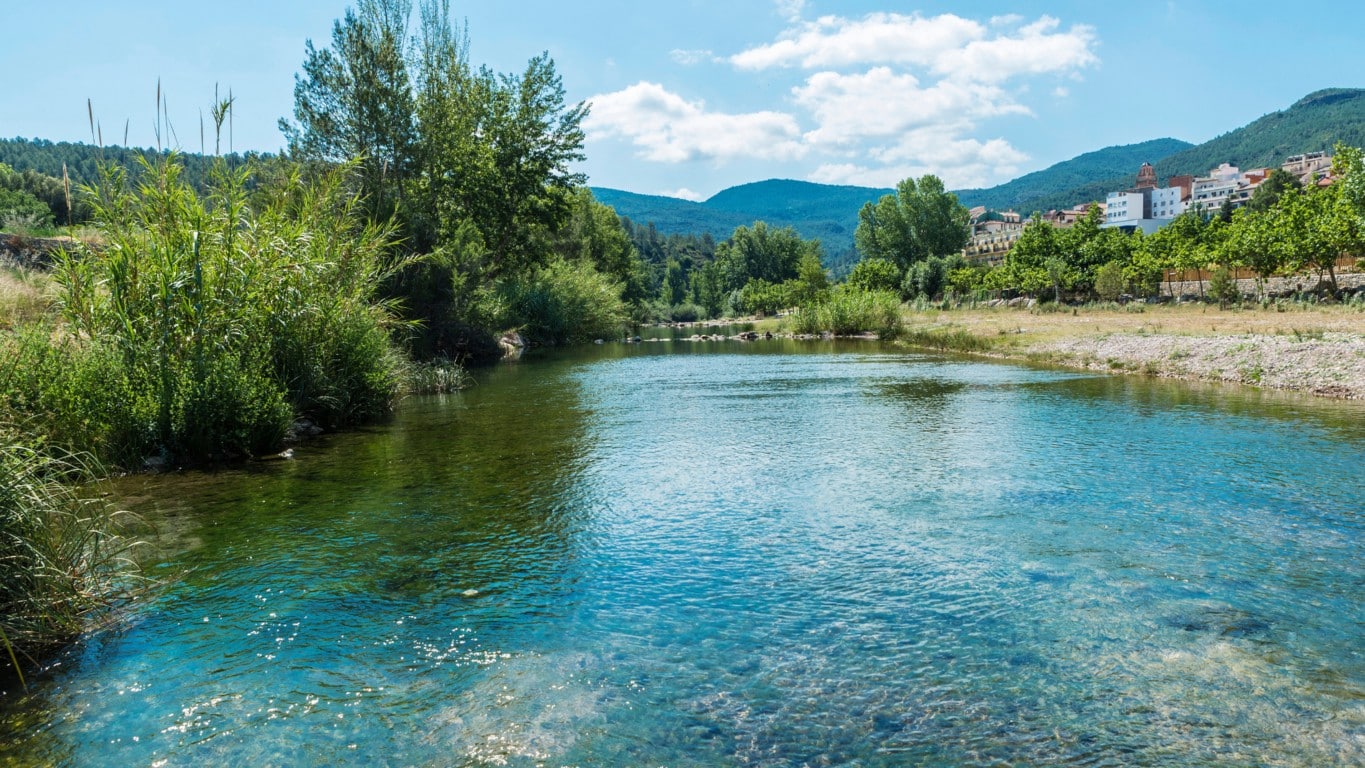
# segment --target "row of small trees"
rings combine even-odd
[[[1286,172],[1275,170],[1242,209],[1226,205],[1214,212],[1194,207],[1151,235],[1103,227],[1098,206],[1069,228],[1058,228],[1036,216],[1027,224],[1000,266],[969,265],[957,254],[967,240],[967,210],[933,176],[903,181],[896,193],[863,208],[856,237],[863,259],[849,275],[849,282],[866,287],[899,290],[904,298],[941,295],[949,291],[963,296],[982,291],[1011,291],[1060,301],[1065,295],[1113,299],[1124,293],[1156,294],[1162,281],[1197,275],[1216,269],[1229,276],[1239,270],[1251,271],[1262,284],[1271,276],[1316,272],[1335,291],[1337,261],[1342,257],[1365,257],[1365,180],[1360,149],[1339,145],[1335,151],[1332,185],[1305,187]]]

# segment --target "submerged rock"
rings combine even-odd
[[[1191,610],[1164,617],[1161,623],[1173,628],[1190,632],[1207,632],[1226,637],[1247,637],[1263,634],[1270,630],[1271,624],[1268,620],[1244,610],[1227,606],[1200,606]]]

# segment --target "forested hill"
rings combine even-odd
[[[1187,142],[1171,138],[1162,138],[1135,144],[1111,147],[1088,153],[991,188],[957,190],[959,200],[969,207],[980,205],[999,210],[1012,209],[1027,215],[1036,210],[1066,208],[1084,200],[1070,200],[1074,190],[1102,180],[1134,176],[1138,168],[1145,162],[1157,163],[1170,156],[1195,146]],[[1067,199],[1061,204],[1039,205],[1038,200]]]
[[[133,172],[139,167],[137,157],[158,154],[156,150],[110,146],[102,148],[88,144],[19,138],[9,139],[0,138],[0,162],[19,172],[30,170],[52,177],[61,178],[65,163],[70,180],[76,185],[92,183],[98,179],[97,165],[102,157]],[[212,156],[186,152],[182,155],[187,179],[196,187],[201,187],[212,163]],[[234,153],[223,155],[230,167],[236,167],[252,158],[271,157],[256,153]]]
[[[1153,162],[1159,182],[1164,183],[1169,176],[1183,174],[1200,175],[1225,162],[1243,169],[1279,166],[1288,156],[1307,152],[1330,151],[1337,142],[1359,147],[1365,146],[1365,89],[1327,89],[1310,94],[1284,110],[1270,113],[1247,125]],[[1064,192],[1035,199],[1025,210],[1064,207],[1088,200],[1103,199],[1107,193],[1132,183],[1135,168],[1125,173],[1118,173],[1083,184]]]
[[[668,197],[644,195],[605,188],[593,188],[593,194],[599,201],[615,208],[619,214],[639,224],[653,223],[662,234],[711,234],[717,241],[727,239],[736,227],[762,221],[777,227],[791,226],[804,237],[819,239],[824,247],[824,263],[839,273],[856,261],[853,245],[853,234],[857,224],[858,212],[866,201],[874,201],[893,190],[861,187],[824,185],[792,180],[769,180],[729,188],[700,203]]]
[[[862,205],[894,191],[884,188],[827,185],[791,180],[770,180],[731,187],[700,203],[667,197],[643,195],[605,188],[592,189],[598,200],[615,208],[619,214],[641,224],[652,223],[664,234],[710,234],[718,240],[726,239],[736,226],[760,220],[776,226],[791,226],[806,238],[819,238],[824,246],[827,264],[836,270],[857,260],[853,252],[853,237]],[[1069,160],[994,188],[959,191],[963,204],[1022,210],[1021,203],[1121,172],[1131,176],[1143,162],[1153,162],[1192,145],[1172,139],[1160,139],[1139,144],[1106,148]]]

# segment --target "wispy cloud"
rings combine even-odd
[[[713,51],[708,49],[675,49],[670,52],[670,56],[674,62],[686,66],[690,66],[715,60],[715,55]]]
[[[777,11],[782,18],[790,23],[794,23],[800,21],[804,15],[806,0],[774,0]]]

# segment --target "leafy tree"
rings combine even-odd
[[[1124,291],[1127,284],[1123,264],[1117,261],[1112,261],[1103,265],[1097,270],[1094,285],[1096,293],[1103,299],[1107,301],[1115,301]]]
[[[988,288],[987,280],[992,275],[1002,271],[986,265],[960,267],[952,270],[947,275],[947,286],[958,295],[968,295],[980,290]]]
[[[570,213],[570,192],[585,180],[584,175],[570,171],[570,164],[583,159],[581,123],[588,111],[585,103],[567,107],[562,82],[547,54],[534,57],[520,77],[498,76],[486,70],[462,76],[458,71],[424,77],[422,96],[425,203],[438,212],[438,232],[447,232],[467,221],[478,227],[488,252],[478,266],[488,279],[496,278],[542,262],[545,258],[544,236],[561,225]],[[458,69],[458,52],[445,55],[446,66]]]
[[[716,262],[720,267],[723,278],[722,288],[727,292],[740,289],[751,280],[757,279],[777,284],[796,277],[803,255],[814,254],[818,260],[819,244],[803,240],[793,228],[772,228],[760,220],[749,227],[739,226],[728,240],[717,248]]]
[[[799,260],[796,279],[788,282],[792,285],[792,298],[796,304],[804,304],[812,302],[829,290],[829,277],[822,264],[817,249],[806,249]]]
[[[590,263],[598,272],[621,286],[622,292],[621,299],[630,305],[639,305],[647,296],[646,276],[643,264],[613,209],[596,201],[587,188],[580,188],[572,194],[570,218],[555,236],[557,254],[568,260]]]
[[[932,256],[942,256],[961,251],[968,241],[969,210],[958,201],[956,194],[946,191],[941,180],[934,175],[926,175],[917,180],[908,177],[898,185],[896,193],[884,196],[875,204],[868,202],[860,211],[855,241],[864,258],[881,258],[893,262],[904,272],[912,265]]]
[[[1244,207],[1254,213],[1264,213],[1273,207],[1279,200],[1284,193],[1291,189],[1296,190],[1301,189],[1302,185],[1298,178],[1280,168],[1274,168],[1269,174],[1257,187]]]
[[[900,291],[900,271],[893,262],[882,258],[864,258],[854,266],[846,280],[848,284],[866,291]]]
[[[361,186],[373,220],[387,219],[396,212],[417,145],[414,102],[405,49],[412,0],[358,0],[358,9],[347,9],[344,18],[334,22],[331,47],[318,50],[309,39],[302,75],[295,75],[295,123],[281,118],[279,126],[296,158],[334,163],[361,158]]]
[[[1257,275],[1259,285],[1263,289],[1265,279],[1281,271],[1285,267],[1287,242],[1280,229],[1287,220],[1286,214],[1290,203],[1288,197],[1283,197],[1267,214],[1257,215],[1245,209],[1239,209],[1234,214],[1232,223],[1225,228],[1223,237],[1216,248],[1217,260],[1223,268],[1247,267]],[[1289,196],[1296,196],[1299,192],[1291,192]]]
[[[1057,240],[1066,269],[1069,286],[1081,291],[1090,291],[1095,285],[1099,268],[1108,263],[1126,263],[1131,260],[1133,251],[1139,242],[1140,234],[1126,234],[1122,230],[1101,228],[1101,218],[1098,206],[1092,206],[1087,214],[1070,228],[1059,232]]]
[[[1028,294],[1036,295],[1054,285],[1048,265],[1054,262],[1064,262],[1056,228],[1036,216],[1027,225],[1007,255],[1001,271],[1001,279],[1005,285],[1012,286]]]
[[[721,266],[714,261],[693,272],[692,277],[692,287],[693,301],[703,308],[708,317],[715,317],[721,314],[727,292],[724,287],[724,279]]]
[[[791,288],[796,284],[792,281],[779,285],[775,285],[765,280],[755,279],[746,284],[741,293],[741,302],[743,306],[743,311],[752,314],[773,314],[794,304]]]
[[[1183,278],[1186,272],[1192,270],[1201,275],[1204,268],[1217,259],[1218,248],[1227,231],[1227,225],[1222,225],[1220,218],[1208,219],[1201,210],[1192,209],[1177,217],[1158,233],[1167,233],[1161,245],[1165,247],[1170,269],[1178,270]],[[1200,289],[1203,293],[1203,282],[1201,276]]]
[[[908,270],[902,288],[902,294],[909,298],[922,297],[928,299],[932,299],[944,293],[948,287],[948,277],[952,272],[967,266],[967,262],[958,254],[944,257],[931,257],[915,264]]]

